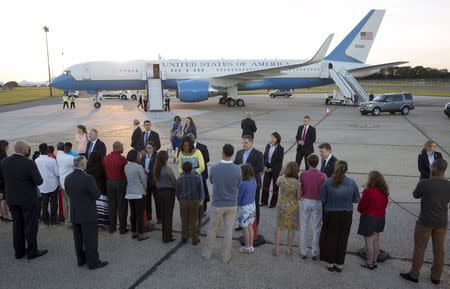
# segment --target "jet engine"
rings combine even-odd
[[[215,88],[210,86],[208,81],[202,80],[186,80],[178,82],[177,97],[183,102],[198,102],[207,100],[210,97],[221,95],[226,96],[226,89],[219,88]]]

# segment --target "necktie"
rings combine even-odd
[[[307,128],[308,127],[304,127],[301,138],[302,141],[306,140],[305,139]]]
[[[144,139],[144,144],[146,147],[148,138],[148,134],[146,131]]]
[[[321,167],[321,169],[325,168],[326,162],[326,160],[322,160]]]

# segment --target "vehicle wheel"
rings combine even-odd
[[[367,115],[368,113],[364,111],[361,111],[361,115]]]
[[[270,97],[273,98],[276,96],[274,94],[270,94]]]
[[[228,98],[227,101],[227,105],[230,107],[234,107],[236,104],[236,100],[232,98]]]
[[[291,96],[289,94],[285,94],[284,96],[285,98],[289,98]]]
[[[94,108],[99,109],[101,107],[101,103],[97,102],[94,103]]]
[[[132,100],[136,100],[137,98],[137,96],[133,94],[131,97]]]
[[[125,100],[127,100],[127,96],[124,94],[120,96],[120,99]]]
[[[219,100],[219,104],[226,104],[227,102],[227,98],[223,97],[222,96]]]
[[[381,112],[380,108],[379,107],[375,107],[372,111],[372,115],[375,116],[379,116]]]
[[[241,107],[245,106],[245,103],[243,99],[239,99],[236,101],[236,105],[239,107]]]
[[[403,115],[408,115],[409,114],[409,110],[410,110],[408,106],[406,106],[402,108],[401,113]]]

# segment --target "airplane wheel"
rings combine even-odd
[[[98,102],[95,102],[94,104],[94,108],[99,109],[101,106],[102,105]]]
[[[121,95],[120,98],[123,100],[127,100],[127,96],[124,94],[125,95]]]
[[[132,100],[136,100],[137,98],[137,96],[136,95],[132,95],[131,98]]]
[[[232,98],[228,98],[227,101],[227,105],[230,107],[234,107],[236,104],[236,100]]]
[[[245,106],[245,103],[243,99],[239,99],[236,101],[236,105],[239,107],[241,107]]]
[[[219,100],[219,104],[226,104],[227,102],[227,98],[223,97],[222,96]]]

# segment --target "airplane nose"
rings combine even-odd
[[[51,86],[55,88],[62,89],[64,89],[63,84],[65,81],[65,77],[64,75],[60,75],[56,77],[55,77],[51,80],[50,85]]]

